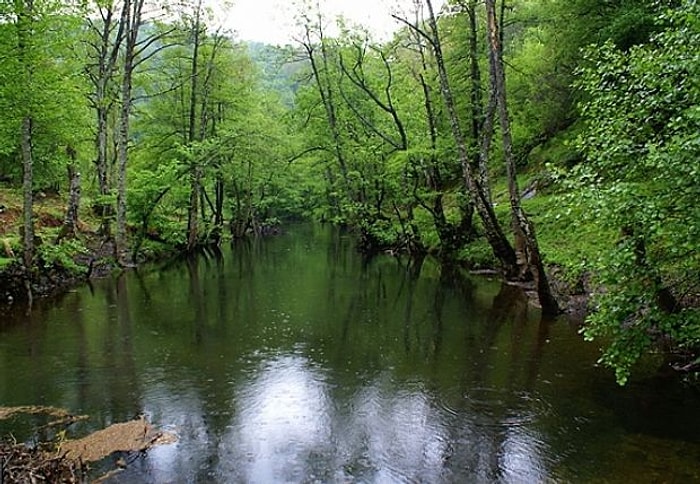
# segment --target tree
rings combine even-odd
[[[677,368],[690,370],[697,367],[700,344],[700,312],[692,303],[690,295],[698,292],[700,277],[700,209],[696,201],[700,198],[698,158],[700,154],[700,85],[700,54],[696,47],[700,41],[700,7],[696,1],[688,0],[675,9],[664,9],[660,12],[659,31],[649,42],[623,50],[609,42],[589,50],[576,84],[587,99],[580,107],[587,127],[577,142],[586,159],[572,177],[572,190],[589,213],[604,226],[620,233],[617,245],[602,251],[595,268],[599,283],[606,289],[594,299],[594,310],[582,330],[586,338],[607,341],[601,362],[614,369],[619,384],[626,382],[633,366],[641,357],[662,347],[670,348],[682,358]]]
[[[124,0],[120,21],[123,26],[124,42],[122,57],[122,69],[120,87],[120,101],[117,142],[117,198],[116,221],[117,227],[114,247],[117,260],[122,264],[127,242],[126,235],[127,201],[126,190],[127,178],[128,151],[130,136],[129,126],[132,106],[132,91],[134,70],[137,64],[139,37],[139,33],[143,24],[142,17],[144,0]]]
[[[503,55],[501,37],[497,20],[495,0],[486,0],[490,73],[492,97],[496,99],[500,122],[504,159],[506,166],[509,196],[516,249],[519,253],[519,263],[523,276],[533,278],[536,286],[538,297],[543,313],[548,315],[557,314],[560,310],[549,286],[533,225],[523,210],[520,201],[520,191],[518,187],[516,167],[513,152],[509,114],[506,93],[505,73],[503,63]]]
[[[332,137],[332,143],[331,148],[340,173],[342,190],[348,198],[352,199],[348,170],[338,119],[336,98],[337,94],[333,81],[333,74],[331,70],[330,43],[325,34],[324,19],[317,4],[315,18],[311,18],[306,12],[306,6],[301,20],[303,33],[297,41],[301,46],[305,59],[310,67],[315,87],[318,92],[325,115],[328,128]],[[333,170],[328,170],[329,181],[331,185],[335,185],[335,178]]]
[[[22,1],[0,3],[0,41],[4,54],[0,69],[0,78],[3,82],[0,91],[0,108],[5,114],[0,122],[0,145],[4,153],[21,161],[23,176],[23,262],[28,278],[35,259],[35,242],[33,212],[34,204],[33,197],[35,189],[58,185],[67,164],[75,166],[76,160],[68,154],[80,146],[85,127],[84,114],[80,100],[81,78],[75,62],[78,53],[74,47],[80,40],[78,21],[80,12],[71,5],[63,5],[45,1],[30,0]],[[29,278],[26,285],[29,291]]]
[[[488,180],[483,179],[484,171],[476,171],[471,156],[475,151],[470,146],[462,128],[445,62],[442,42],[437,20],[431,0],[426,0],[425,5],[427,9],[427,29],[422,28],[422,26],[397,16],[394,17],[405,24],[424,38],[432,48],[438,72],[440,88],[452,132],[457,148],[459,160],[462,170],[466,191],[482,221],[486,237],[507,278],[517,278],[519,273],[515,252],[505,235],[494,211],[488,188]],[[488,159],[488,154],[492,133],[487,129],[480,133],[480,139],[471,139],[472,146],[477,146],[481,141],[481,150],[480,155],[484,160]]]
[[[89,15],[87,22],[90,34],[87,41],[88,49],[86,70],[93,88],[87,95],[96,117],[95,138],[95,157],[94,162],[97,173],[99,196],[94,208],[103,220],[99,231],[108,239],[111,235],[110,220],[113,214],[112,205],[108,202],[111,192],[111,186],[109,176],[109,137],[110,133],[109,118],[118,99],[115,82],[118,66],[119,55],[124,38],[126,23],[126,13],[124,9],[129,8],[129,4],[125,2],[121,4],[121,14],[117,1],[97,2],[94,7],[99,15],[99,19]]]

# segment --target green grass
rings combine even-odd
[[[597,259],[601,249],[610,247],[615,243],[616,235],[612,232],[586,215],[584,206],[573,203],[562,195],[550,194],[544,194],[523,202],[523,207],[535,225],[536,233],[543,258],[546,264],[561,266],[565,271],[568,277],[575,279],[583,275],[591,266],[593,261]]]

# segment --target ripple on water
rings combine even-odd
[[[474,387],[463,393],[462,401],[463,407],[461,411],[466,411],[473,419],[475,425],[483,426],[514,427],[528,425],[551,413],[552,409],[551,404],[535,393],[522,391],[516,392],[506,389],[487,387]]]

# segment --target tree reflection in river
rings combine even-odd
[[[632,384],[625,390],[617,389],[611,378],[593,367],[597,349],[583,344],[575,329],[564,322],[541,321],[518,288],[450,272],[430,259],[414,264],[385,255],[364,261],[352,248],[352,237],[324,228],[305,226],[273,240],[238,242],[219,255],[214,253],[94,284],[94,292],[80,288],[57,301],[38,304],[29,321],[4,319],[0,325],[0,396],[8,405],[55,405],[91,415],[83,430],[145,413],[156,425],[179,435],[178,444],[156,448],[134,460],[113,482],[472,482],[495,481],[518,482],[615,480],[634,471],[637,475],[676,476],[683,482],[696,478],[700,448],[694,428],[698,399],[685,391],[681,416],[670,418],[655,406],[640,408],[622,403],[644,394]],[[28,426],[0,421],[0,432],[21,436]],[[649,437],[649,420],[672,428]]]

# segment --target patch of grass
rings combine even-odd
[[[459,251],[457,258],[468,267],[472,269],[492,269],[498,267],[498,263],[494,257],[492,249],[484,237],[482,237],[470,243]]]
[[[523,202],[523,207],[534,223],[541,252],[545,263],[563,267],[568,278],[577,279],[590,269],[603,247],[611,247],[615,242],[616,236],[613,232],[594,221],[584,213],[585,208],[569,200],[565,196],[545,194]]]

